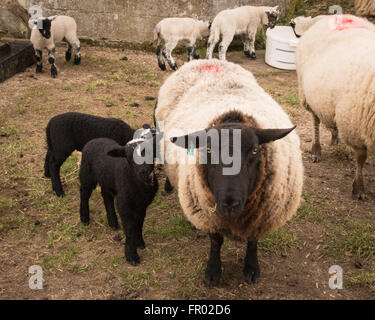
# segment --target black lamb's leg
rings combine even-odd
[[[81,222],[85,225],[88,225],[90,220],[89,213],[89,200],[94,189],[94,188],[87,186],[81,184],[80,191],[80,218]]]
[[[50,178],[51,176],[49,165],[50,152],[48,149],[45,157],[44,170],[44,175],[46,178]]]
[[[101,193],[103,198],[106,210],[108,223],[111,229],[114,230],[118,230],[118,226],[119,227],[115,209],[114,202],[114,196],[109,192],[103,189]]]
[[[121,220],[124,232],[126,237],[125,244],[125,258],[131,265],[135,266],[140,263],[140,258],[137,252],[137,229],[136,214],[138,214],[128,207],[126,201],[123,199],[117,198],[117,202],[118,210]]]
[[[50,153],[49,160],[49,165],[52,183],[52,187],[55,192],[57,196],[64,196],[64,192],[61,184],[60,173],[60,168],[62,164],[63,164],[67,157],[52,155]]]
[[[221,247],[223,243],[223,238],[221,235],[217,234],[210,234],[211,246],[210,252],[210,256],[208,261],[207,266],[205,273],[205,280],[207,285],[217,285],[220,279],[222,270],[221,269],[221,260],[220,255]]]
[[[163,71],[166,71],[166,66],[164,61],[162,52],[163,50],[163,44],[159,44],[157,47],[156,51],[157,61],[158,59],[158,64],[159,68]]]
[[[259,262],[258,264],[257,253],[257,247],[258,241],[248,241],[247,246],[245,261],[244,268],[245,281],[248,283],[257,283],[259,278],[260,273]]]
[[[137,230],[136,237],[136,244],[137,248],[144,249],[146,246],[143,237],[143,228],[144,220],[146,213],[146,209],[140,211],[139,212],[136,218],[136,226]]]
[[[66,61],[70,61],[71,60],[72,52],[72,47],[70,43],[68,43],[68,47],[66,53],[65,52],[65,57]]]

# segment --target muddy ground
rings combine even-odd
[[[242,272],[245,244],[226,240],[222,250],[223,272],[220,286],[206,287],[203,280],[209,245],[208,237],[192,229],[183,216],[175,192],[167,196],[161,189],[147,212],[144,230],[146,249],[140,252],[141,264],[135,268],[125,262],[123,248],[124,235],[121,231],[112,231],[107,225],[105,212],[99,190],[95,191],[91,199],[91,224],[85,228],[79,221],[79,191],[78,172],[79,154],[75,153],[63,164],[62,173],[66,197],[58,198],[53,194],[49,180],[43,177],[43,165],[45,153],[45,126],[53,115],[69,111],[78,111],[97,115],[120,118],[134,126],[152,122],[153,98],[157,97],[159,87],[171,72],[163,72],[159,70],[153,53],[127,50],[84,47],[81,66],[75,66],[64,61],[64,48],[57,48],[58,78],[51,80],[46,60],[43,74],[35,74],[33,67],[0,84],[0,299],[375,299],[375,167],[374,156],[370,155],[364,170],[368,198],[363,201],[352,201],[351,186],[354,172],[353,153],[344,145],[329,147],[330,133],[322,129],[323,161],[317,165],[310,162],[312,123],[310,114],[300,107],[298,102],[296,72],[272,69],[264,64],[264,52],[259,52],[257,61],[248,60],[241,52],[229,52],[228,59],[253,72],[260,84],[281,104],[291,117],[301,138],[305,171],[305,181],[302,204],[296,216],[281,230],[269,234],[261,241],[259,253],[261,272],[260,282],[255,285],[245,284]],[[45,273],[43,290],[30,290],[28,268],[33,265],[40,265]],[[328,288],[329,267],[337,264],[343,268],[343,290],[332,290]],[[164,182],[163,172],[158,170],[160,185]],[[186,58],[185,54],[177,57],[179,65]],[[121,60],[125,55],[129,61]]]

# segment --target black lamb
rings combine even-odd
[[[134,159],[134,153],[142,139],[131,140],[126,146],[121,146],[113,140],[105,138],[99,138],[90,141],[83,147],[81,166],[79,176],[81,185],[80,190],[80,219],[85,225],[89,224],[89,199],[94,189],[99,183],[107,214],[108,225],[115,230],[118,228],[118,223],[114,203],[114,198],[116,198],[116,206],[121,219],[123,230],[126,236],[125,247],[125,259],[134,266],[141,262],[136,248],[144,248],[145,244],[143,239],[142,232],[143,224],[146,213],[146,209],[153,200],[158,188],[158,183],[154,171],[154,159],[152,155],[146,163],[138,165]],[[145,143],[155,144],[155,137],[145,141]]]
[[[74,112],[63,113],[50,119],[46,129],[47,144],[48,150],[45,158],[44,175],[52,180],[52,188],[58,196],[64,196],[64,192],[61,184],[60,175],[60,168],[64,162],[71,154],[75,150],[81,151],[87,142],[93,139],[103,137],[109,138],[114,140],[121,145],[124,145],[133,138],[135,130],[121,120],[112,118],[107,118]]]

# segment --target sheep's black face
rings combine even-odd
[[[279,17],[278,13],[274,11],[270,12],[266,12],[268,18],[268,22],[267,26],[272,29],[276,26],[277,21]]]
[[[249,196],[253,190],[260,174],[260,165],[261,145],[282,138],[292,131],[295,127],[288,129],[259,129],[248,127],[240,123],[225,123],[213,129],[200,131],[186,136],[171,138],[171,141],[181,147],[190,148],[188,146],[201,147],[200,154],[200,160],[207,159],[206,164],[202,164],[204,175],[208,185],[214,196],[218,212],[223,216],[229,218],[237,218],[241,216]]]
[[[51,20],[47,19],[42,19],[43,27],[42,29],[39,29],[40,32],[44,38],[49,39],[51,36]]]

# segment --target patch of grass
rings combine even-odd
[[[27,93],[22,97],[18,101],[15,106],[15,110],[16,114],[23,115],[27,110],[29,108],[34,106],[36,102],[35,103],[35,98],[42,97],[44,96],[44,92],[36,88],[31,88],[33,89],[29,89]]]
[[[357,274],[353,276],[351,276],[346,279],[346,283],[350,286],[358,286],[370,290],[370,292],[374,292],[375,294],[375,268],[373,268],[368,271],[361,271]]]
[[[111,107],[115,104],[110,100],[110,97],[106,96],[102,98],[102,100],[105,106],[107,107]]]
[[[156,88],[161,86],[160,82],[153,80],[150,81],[149,82],[148,80],[147,85],[151,87],[155,87]]]
[[[97,80],[95,80],[91,82],[87,85],[86,90],[87,91],[91,93],[95,92],[95,91],[97,87],[101,87],[105,85],[106,85],[106,81],[99,79]]]
[[[257,75],[257,76],[262,77],[276,76],[274,75],[276,74],[275,71],[264,71],[258,74]]]
[[[5,133],[6,136],[9,137],[15,136],[19,134],[19,129],[15,126],[11,125],[7,127]]]
[[[372,258],[375,254],[375,221],[371,220],[361,220],[347,219],[341,223],[340,228],[336,231],[336,235],[331,235],[331,241],[327,246],[323,248],[323,254],[334,257],[341,257],[344,255],[353,255],[359,259],[364,258]]]
[[[58,268],[63,268],[67,267],[70,271],[72,267],[70,265],[72,262],[74,258],[79,252],[80,251],[74,248],[68,248],[60,254],[44,256],[42,259],[41,265],[42,265],[44,271],[48,273],[52,272]]]
[[[71,84],[67,84],[63,86],[62,89],[62,90],[67,91],[72,91],[73,89]]]
[[[122,257],[117,256],[107,257],[105,264],[108,267],[106,268],[114,269],[123,264],[124,264],[124,258]]]
[[[155,80],[157,78],[157,74],[154,72],[150,72],[152,71],[148,72],[147,72],[143,74],[143,77],[147,80]]]
[[[114,72],[110,75],[110,79],[115,80],[113,81],[118,81],[123,80],[126,76],[124,72],[120,69]]]
[[[317,206],[314,204],[310,203],[307,201],[303,202],[297,212],[296,218],[299,218],[304,219],[310,222],[314,222],[321,223],[326,221],[326,219],[324,215],[317,210]]]
[[[188,237],[192,235],[192,227],[190,223],[182,216],[176,216],[174,217],[170,217],[162,227],[156,229],[156,234],[157,232],[158,237],[164,238],[169,237],[177,237],[175,238],[184,237]]]
[[[287,250],[293,247],[297,244],[298,240],[297,235],[289,231],[282,230],[278,230],[267,234],[263,239],[259,241],[259,246],[260,250],[271,253],[285,252]]]
[[[352,161],[354,157],[354,153],[352,149],[348,146],[344,144],[337,144],[331,154],[332,157],[340,161],[348,161],[346,162]]]
[[[292,94],[288,94],[284,96],[284,101],[291,105],[291,106],[295,106],[299,105],[299,98],[297,93],[290,93]]]

